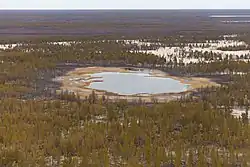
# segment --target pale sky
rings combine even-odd
[[[250,9],[250,0],[0,0],[0,9]]]

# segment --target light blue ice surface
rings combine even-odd
[[[102,77],[103,82],[94,82],[90,84],[89,88],[97,90],[102,90],[104,91],[116,93],[122,95],[148,94],[172,93],[177,93],[185,91],[187,91],[188,87],[189,86],[178,81],[170,78],[154,77],[148,73],[142,72],[129,73],[107,72],[103,72],[101,73],[97,73],[90,75],[93,77]]]

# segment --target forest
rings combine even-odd
[[[224,58],[219,54],[197,52],[191,53],[189,57],[199,57],[212,61],[185,64],[177,61],[175,56],[168,62],[165,58],[148,53],[137,52],[138,47],[134,45],[126,45],[122,42],[113,40],[103,40],[91,38],[73,38],[74,43],[70,45],[49,44],[52,40],[44,39],[22,42],[26,44],[10,50],[1,50],[0,55],[0,155],[0,166],[9,167],[25,167],[29,166],[46,167],[70,167],[101,166],[105,167],[114,166],[143,167],[147,166],[162,167],[223,167],[250,166],[250,129],[248,117],[248,113],[250,102],[250,68],[249,61],[233,60],[229,56]],[[80,99],[77,94],[64,92],[56,94],[61,84],[51,81],[56,76],[60,76],[77,67],[88,67],[91,66],[126,67],[134,67],[158,69],[173,75],[188,76],[205,76],[217,80],[221,83],[221,87],[205,87],[197,90],[188,96],[182,97],[175,101],[164,103],[153,101],[149,105],[139,100],[132,103],[123,100],[116,102],[112,102],[106,97],[98,98],[94,92],[85,99]],[[175,45],[196,40],[187,36],[186,38],[170,38],[154,39],[165,45],[169,45],[175,41]],[[245,111],[240,118],[235,118],[231,114],[236,107],[242,107]],[[204,41],[208,39],[203,36],[197,36],[197,41]],[[248,54],[244,59],[249,59]]]

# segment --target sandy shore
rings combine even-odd
[[[171,78],[175,80],[177,80],[184,84],[190,85],[189,90],[187,91],[193,90],[199,88],[211,86],[220,86],[220,85],[208,78],[194,77],[187,77],[173,76],[159,70],[153,70],[151,74],[156,77],[160,77]]]
[[[159,102],[164,102],[177,99],[182,95],[188,95],[192,91],[198,88],[210,86],[220,86],[214,82],[207,78],[185,77],[180,77],[168,75],[167,73],[157,70],[150,70],[150,74],[153,76],[158,77],[171,78],[179,81],[184,84],[190,85],[188,90],[186,92],[174,93],[151,94],[124,95],[121,95],[109,92],[95,90],[96,94],[100,97],[105,96],[112,100],[127,99],[128,101],[141,100],[147,102],[151,102],[156,99]],[[68,72],[65,76],[54,79],[62,83],[61,90],[67,90],[71,92],[78,93],[82,99],[84,98],[92,93],[93,90],[87,87],[93,82],[102,82],[102,78],[94,78],[90,75],[94,73],[105,72],[133,72],[124,68],[106,67],[89,67],[87,68],[76,68],[75,70]]]

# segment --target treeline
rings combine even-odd
[[[218,50],[227,51],[238,51],[245,50],[249,50],[249,46],[239,45],[241,46],[233,46],[223,47],[219,47]]]
[[[191,63],[185,66],[186,65],[177,65],[174,63],[167,63],[167,67],[160,68],[165,71],[172,71],[176,73],[176,74],[189,75],[193,75],[193,76],[197,75],[201,76],[204,75],[208,76],[219,75],[225,75],[236,74],[243,75],[249,72],[250,68],[250,63],[245,61],[230,61],[224,60],[226,61],[213,62],[207,63],[203,62],[199,63]]]

